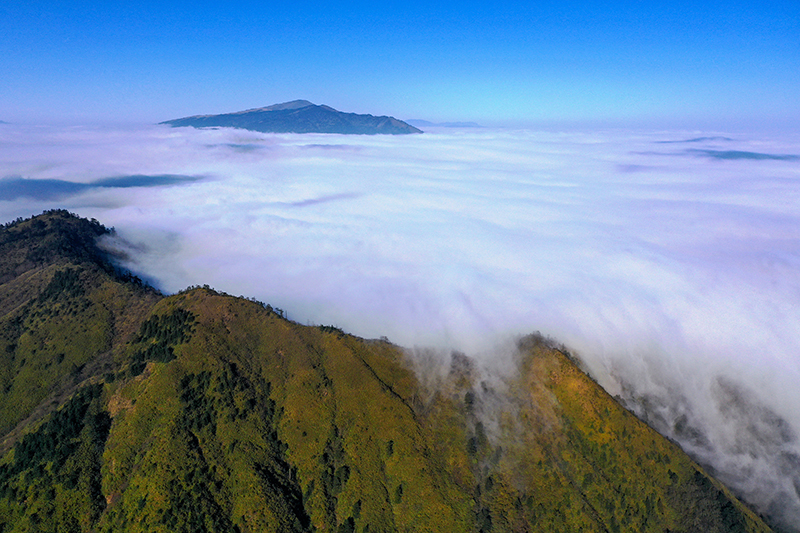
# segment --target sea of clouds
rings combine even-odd
[[[675,439],[760,510],[800,530],[800,164],[800,137],[691,132],[454,130],[443,128],[412,136],[273,135],[235,130],[200,130],[155,126],[128,128],[0,126],[0,220],[7,221],[59,206],[116,228],[119,238],[111,245],[128,252],[128,267],[167,293],[203,283],[232,294],[250,296],[287,310],[288,317],[301,323],[332,324],[364,337],[384,336],[401,345],[455,349],[490,361],[512,337],[538,330],[559,340],[580,356],[593,377],[663,433]]]

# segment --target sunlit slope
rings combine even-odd
[[[155,295],[88,263],[42,266],[42,281],[26,297],[51,312],[38,315],[35,329],[23,319],[24,331],[54,331],[76,298],[87,298],[95,275],[106,292],[99,302],[118,313],[99,353],[103,372],[54,373],[37,407],[43,414],[11,434],[0,464],[0,531],[766,531],[770,529],[678,449],[627,412],[579,370],[567,356],[537,336],[521,341],[516,371],[503,378],[479,371],[467,357],[457,354],[443,366],[383,341],[365,341],[330,327],[303,326],[284,319],[267,305],[198,288],[155,302]],[[77,343],[95,354],[93,327],[82,329],[77,318],[69,338],[50,333],[39,346],[49,346],[47,353],[82,353]],[[42,298],[58,275],[77,279],[82,297],[61,289],[56,304]],[[57,375],[75,391],[56,402],[49,391],[64,388]],[[11,396],[3,396],[2,412],[16,412]],[[17,382],[38,382],[35,373]]]

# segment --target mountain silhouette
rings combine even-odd
[[[296,100],[290,102],[233,113],[213,115],[199,115],[171,120],[160,123],[176,127],[184,127],[188,126],[198,128],[227,127],[274,133],[322,133],[345,134],[399,134],[422,133],[420,130],[404,122],[389,116],[375,116],[367,114],[344,113],[325,105],[317,105],[305,100]]]

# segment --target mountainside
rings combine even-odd
[[[296,100],[291,102],[233,113],[214,115],[200,115],[166,121],[161,123],[176,127],[190,126],[195,128],[228,127],[264,132],[279,133],[325,133],[348,134],[399,134],[422,133],[420,130],[404,122],[388,116],[375,116],[367,114],[344,113],[324,105],[317,105],[304,100]]]
[[[167,298],[112,267],[94,240],[110,232],[97,222],[81,219],[64,211],[54,211],[0,228],[0,531],[240,531],[497,531],[770,531],[769,527],[674,445],[625,410],[579,369],[568,353],[536,334],[520,340],[516,373],[503,377],[485,375],[466,355],[455,353],[443,366],[435,355],[412,354],[386,341],[360,339],[331,326],[305,326],[289,321],[269,305],[196,287]]]

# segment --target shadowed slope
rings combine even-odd
[[[33,415],[40,416],[50,403],[58,404],[79,385],[117,366],[113,355],[135,330],[146,312],[158,300],[158,295],[129,274],[115,270],[94,241],[111,232],[97,222],[81,219],[64,211],[51,211],[37,217],[0,228],[0,431],[3,436],[2,449],[7,446],[6,435],[15,425]]]

